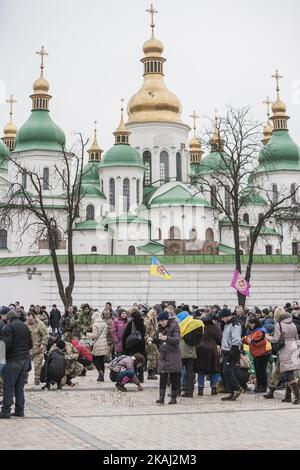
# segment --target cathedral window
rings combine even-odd
[[[209,227],[206,231],[205,238],[206,242],[213,242],[214,240],[214,233],[212,229],[210,228]]]
[[[273,184],[272,187],[272,200],[273,204],[276,204],[278,201],[278,189],[276,184]]]
[[[86,209],[86,220],[89,221],[87,220],[92,220],[92,222],[95,218],[95,210],[93,205],[91,204],[89,204]]]
[[[174,226],[172,226],[171,228],[170,226],[169,235],[169,239],[181,239],[181,232],[179,228]]]
[[[145,166],[144,181],[144,186],[147,186],[151,184],[152,175],[151,172],[151,152],[149,151],[144,151],[143,154],[143,161]]]
[[[128,178],[125,178],[123,182],[123,208],[124,212],[128,212],[130,207],[130,183]]]
[[[162,151],[160,154],[160,180],[164,182],[167,182],[169,179],[169,156],[167,152],[166,151]]]
[[[92,246],[91,248],[91,252],[97,252],[97,247],[96,246]]]
[[[1,230],[0,231],[0,249],[7,249],[7,231],[3,229]]]
[[[139,204],[140,202],[140,182],[139,178],[136,182],[136,203]]]
[[[135,247],[133,246],[129,246],[128,251],[128,255],[135,255]]]
[[[298,246],[299,246],[299,242],[292,242],[292,255],[293,255],[297,256],[299,251]]]
[[[291,204],[295,204],[297,203],[296,198],[296,184],[292,184],[291,187]]]
[[[246,212],[243,216],[243,220],[248,226],[249,224],[249,214],[247,213]]]
[[[272,255],[273,253],[273,246],[271,245],[266,245],[265,247],[265,251],[266,255]]]
[[[178,181],[182,181],[182,163],[181,154],[182,153],[178,152],[176,154],[176,180]]]
[[[160,228],[158,228],[158,240],[161,240],[162,238],[162,233]]]
[[[49,190],[49,168],[44,168],[43,171],[43,189],[45,190]]]
[[[110,210],[113,211],[115,207],[115,182],[114,178],[111,178],[109,182],[109,198]]]
[[[157,69],[157,62],[154,62],[154,72],[155,72],[159,71]]]

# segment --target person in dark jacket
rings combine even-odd
[[[50,315],[49,324],[52,329],[52,332],[59,332],[59,328],[61,319],[61,313],[60,311],[54,303],[52,306],[52,309]]]
[[[30,330],[18,317],[16,311],[10,311],[6,316],[7,325],[2,329],[2,338],[6,347],[6,364],[2,372],[4,381],[3,394],[3,402],[0,417],[2,419],[11,418],[11,407],[15,396],[15,412],[12,416],[24,417],[24,409],[25,403],[24,392],[24,388],[29,361],[29,352],[33,346]]]
[[[145,336],[146,332],[144,323],[143,319],[138,311],[134,310],[131,315],[131,321],[129,321],[125,329],[122,340],[123,352],[126,355],[132,356],[136,353],[140,353],[146,359],[146,355]],[[142,340],[128,348],[128,346],[126,343],[128,337],[134,331],[140,332]],[[142,384],[144,381],[144,367],[140,367],[142,368],[137,369],[137,377]]]
[[[204,388],[205,375],[210,375],[211,395],[217,395],[217,384],[219,380],[221,370],[220,367],[220,356],[218,346],[220,350],[222,335],[221,331],[215,323],[214,316],[213,314],[209,314],[202,319],[205,325],[204,332],[200,342],[196,349],[197,357],[195,367],[195,372],[198,372],[198,395],[202,397]]]
[[[275,327],[275,322],[271,315],[271,314],[268,308],[263,308],[265,309],[262,309],[260,321],[261,326],[266,330],[266,333],[271,334],[273,334]]]
[[[159,395],[159,399],[155,402],[162,405],[164,404],[168,376],[170,376],[171,386],[171,399],[168,404],[176,404],[176,397],[180,388],[180,380],[182,367],[182,363],[180,347],[180,332],[177,320],[173,317],[169,317],[167,312],[164,311],[158,315],[157,319],[159,326],[159,332],[158,336],[159,342],[159,352],[160,354],[158,362],[158,373],[160,374]]]
[[[41,389],[46,389],[50,390],[51,385],[57,384],[57,390],[62,388],[61,382],[65,374],[66,366],[66,359],[63,350],[59,348],[60,343],[59,339],[51,348],[48,355],[44,365],[45,371],[45,379],[46,385]]]

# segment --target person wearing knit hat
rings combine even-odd
[[[160,315],[157,316],[157,320],[158,322],[166,320],[170,319],[169,318],[169,314],[165,311],[162,312],[158,314]]]

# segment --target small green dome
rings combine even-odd
[[[119,144],[115,144],[112,148],[107,151],[99,165],[100,168],[107,167],[116,166],[137,167],[144,168],[143,162],[139,152],[129,145]]]
[[[100,182],[98,170],[99,163],[90,161],[84,166],[83,171],[82,182],[81,186],[82,192],[83,195],[89,197],[100,197],[105,198],[100,189]]]
[[[223,157],[219,152],[214,152],[214,151],[209,153],[209,154],[205,156],[200,165],[197,165],[193,171],[193,176],[204,174],[207,174],[219,171],[228,169],[228,168],[230,161],[229,157],[227,156],[223,153]]]
[[[38,150],[44,150],[61,151],[66,140],[64,132],[54,122],[51,118],[48,110],[37,109],[32,111],[29,118],[19,130],[17,133],[15,151]]]
[[[7,160],[6,160],[10,155],[10,151],[7,146],[3,143],[1,139],[0,140],[0,168],[4,168],[7,169]]]
[[[287,130],[279,130],[273,131],[273,135],[268,144],[260,151],[258,171],[294,170],[300,171],[300,149],[291,138]]]

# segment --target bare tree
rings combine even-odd
[[[299,187],[295,185],[294,189],[283,191],[274,198],[260,177],[263,169],[259,156],[261,149],[261,123],[254,121],[251,115],[250,107],[235,109],[228,105],[226,116],[214,120],[214,132],[206,131],[214,158],[213,163],[209,158],[207,164],[204,159],[201,165],[197,167],[192,181],[199,186],[203,192],[211,195],[211,203],[218,213],[223,213],[232,229],[235,261],[235,268],[241,273],[241,231],[245,229],[242,223],[242,214],[245,210],[246,205],[251,204],[251,199],[256,196],[265,201],[258,218],[256,213],[251,221],[251,228],[248,239],[247,264],[245,278],[250,282],[254,253],[258,237],[263,234],[263,228],[269,220],[286,220],[290,218],[290,202],[297,192]],[[239,305],[245,305],[246,299],[244,295],[237,293]],[[272,148],[264,151],[272,153]]]
[[[27,232],[32,238],[32,245],[36,246],[41,240],[45,241],[50,254],[60,297],[65,307],[72,305],[72,294],[75,282],[75,270],[73,248],[73,236],[76,220],[79,215],[80,204],[85,194],[81,187],[84,174],[84,156],[88,140],[84,142],[83,137],[79,134],[80,145],[78,152],[69,152],[63,147],[61,152],[59,164],[54,164],[54,170],[56,174],[56,183],[59,182],[61,188],[64,188],[61,200],[63,204],[49,205],[53,188],[45,181],[45,177],[41,175],[39,170],[27,168],[24,164],[23,160],[12,155],[9,159],[9,164],[15,177],[13,181],[7,181],[8,189],[5,201],[0,208],[0,225],[16,230],[20,233],[19,242],[23,244],[23,237]],[[66,240],[67,250],[67,269],[68,275],[66,283],[64,283],[57,253],[62,239]]]

